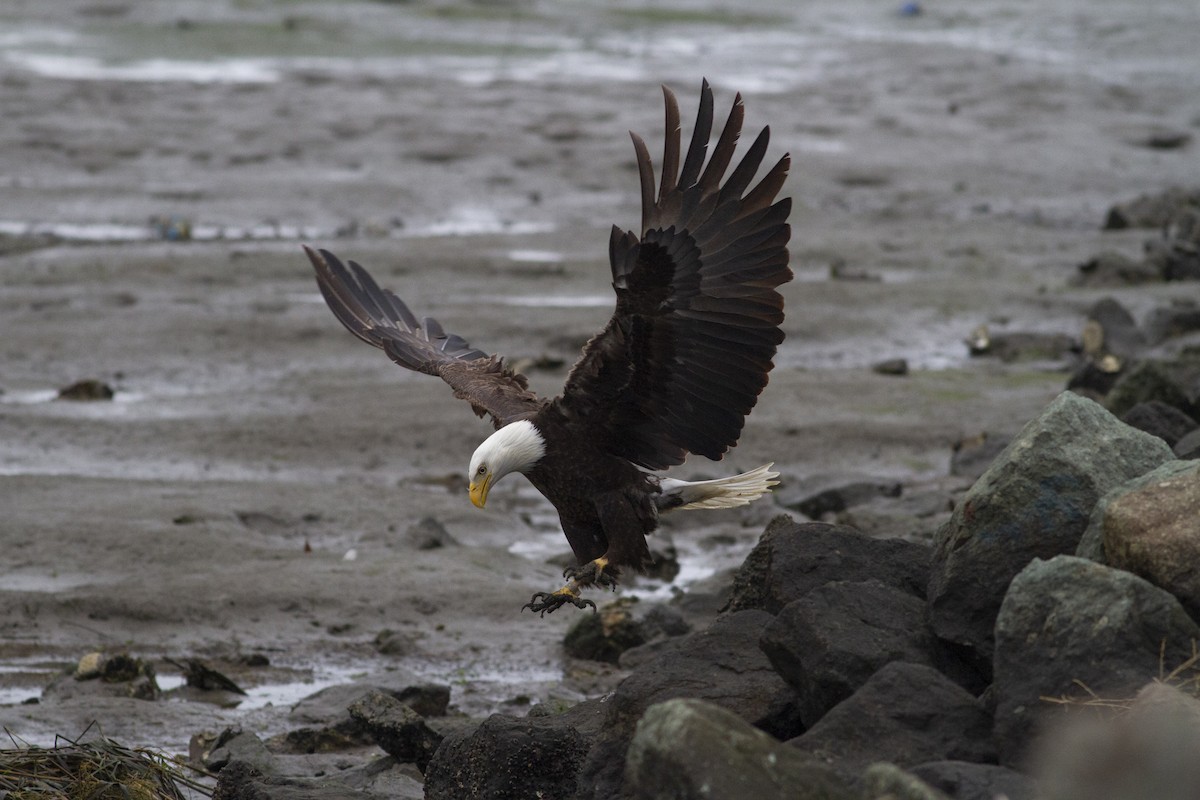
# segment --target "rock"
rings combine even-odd
[[[1200,423],[1177,408],[1156,399],[1135,405],[1120,418],[1128,425],[1158,437],[1172,447],[1186,434],[1200,427]]]
[[[1101,496],[1115,486],[1153,469],[1172,455],[1162,440],[1123,424],[1095,403],[1065,391],[1019,433],[1010,445],[965,495],[947,524],[938,531],[928,593],[932,628],[939,637],[969,649],[984,668],[993,651],[992,627],[1010,580],[1033,559],[1074,551],[1088,523],[1089,514]]]
[[[1182,437],[1175,445],[1173,449],[1175,454],[1179,459],[1188,460],[1200,459],[1200,428]]]
[[[237,761],[231,763],[220,772],[211,800],[363,800],[364,796],[361,790],[347,786],[331,780],[313,780],[265,775],[249,763]]]
[[[1173,187],[1155,195],[1143,194],[1129,201],[1112,206],[1107,213],[1103,229],[1114,230],[1133,228],[1144,228],[1161,229],[1180,209],[1192,206],[1200,207],[1200,190],[1187,190],[1180,187]]]
[[[203,766],[214,772],[222,771],[226,766],[236,762],[251,766],[259,775],[275,772],[275,759],[266,746],[255,734],[243,730],[239,727],[225,729],[219,734],[212,745],[203,756]]]
[[[1162,238],[1146,242],[1146,261],[1158,269],[1163,279],[1167,281],[1194,280],[1200,279],[1200,209],[1190,208],[1178,211],[1167,224],[1164,229]]]
[[[645,577],[671,583],[678,575],[681,568],[678,552],[674,543],[670,538],[663,535],[656,535],[648,542],[652,561],[646,568],[644,573]],[[636,580],[640,575],[629,574],[632,580]]]
[[[1170,129],[1152,125],[1148,130],[1132,133],[1125,140],[1130,144],[1158,150],[1172,150],[1185,147],[1192,139],[1190,132],[1178,129]]]
[[[43,690],[42,699],[60,701],[93,697],[125,697],[150,701],[158,700],[162,693],[157,683],[155,667],[152,663],[123,652],[113,653],[94,652],[82,656],[75,669],[56,678]]]
[[[934,637],[924,621],[925,603],[915,596],[873,580],[862,582],[833,582],[817,588],[785,607],[765,628],[759,644],[781,677],[797,691],[802,724],[810,728],[830,709],[860,688],[880,667],[895,660],[933,666]]]
[[[348,719],[347,707],[364,695],[374,691],[382,691],[405,703],[424,717],[442,716],[446,713],[450,696],[450,688],[444,685],[426,683],[413,674],[397,671],[370,676],[362,682],[330,686],[302,699],[291,709],[289,720],[294,723],[329,723]]]
[[[227,676],[199,659],[189,658],[182,661],[167,658],[163,659],[180,670],[185,678],[186,686],[201,692],[219,692],[245,696],[246,692]]]
[[[1129,798],[1153,798],[1157,800],[1192,800],[1200,796],[1200,713],[1200,700],[1171,686],[1156,682],[1147,684],[1119,713],[1101,716],[1089,708],[1060,719],[1035,746],[1035,772],[1043,797],[1067,800],[1125,800]]]
[[[851,527],[873,539],[900,539],[924,543],[932,541],[934,533],[949,517],[957,496],[962,490],[961,481],[936,478],[918,484],[905,486],[903,494],[898,497],[879,496],[864,503],[826,517],[826,521]]]
[[[826,489],[797,501],[781,503],[787,508],[798,511],[811,519],[818,519],[828,513],[836,513],[879,497],[899,497],[903,487],[897,482],[857,481],[851,483]]]
[[[361,724],[384,751],[400,762],[413,762],[424,772],[443,737],[428,727],[421,715],[391,695],[380,691],[372,691],[351,704],[348,709],[350,717]]]
[[[414,648],[414,638],[410,635],[386,627],[376,635],[373,642],[376,651],[383,655],[401,656],[410,654]]]
[[[888,762],[879,762],[868,767],[863,776],[864,791],[861,796],[864,800],[951,800],[951,798],[929,785],[918,777]]]
[[[1036,731],[1058,709],[1040,698],[1082,694],[1080,683],[1090,695],[1122,697],[1159,674],[1160,665],[1180,664],[1192,654],[1192,641],[1200,638],[1200,629],[1174,597],[1135,575],[1073,556],[1060,555],[1049,560],[1034,559],[1012,582],[995,624],[995,739],[1002,765],[1020,764]]]
[[[756,608],[775,613],[813,589],[831,581],[860,581],[873,578],[923,599],[928,576],[930,550],[927,546],[897,539],[873,539],[850,527],[820,523],[796,523],[786,516],[781,516],[772,521],[735,576],[728,609],[737,610]]]
[[[1146,339],[1152,344],[1158,344],[1169,339],[1187,335],[1200,330],[1200,309],[1194,302],[1182,300],[1170,306],[1154,308],[1147,316],[1144,327]]]
[[[872,371],[878,374],[892,376],[903,376],[908,374],[909,370],[909,365],[907,360],[903,358],[895,358],[877,362],[871,366]]]
[[[446,713],[450,695],[449,686],[421,683],[416,676],[398,672],[378,675],[359,683],[330,686],[301,700],[291,710],[288,721],[300,725],[271,738],[268,743],[273,751],[281,753],[323,753],[353,748],[372,743],[375,739],[362,722],[352,717],[347,709],[356,701],[374,692],[381,692],[406,705],[422,717],[438,717]]]
[[[1105,406],[1116,415],[1123,415],[1140,403],[1157,400],[1181,410],[1193,418],[1200,418],[1200,352],[1184,355],[1172,360],[1147,360],[1139,362],[1121,375],[1105,399]]]
[[[581,775],[581,787],[588,787],[583,796],[603,800],[619,795],[623,776],[621,766],[637,721],[650,706],[674,698],[702,699],[730,710],[754,726],[781,739],[793,736],[801,730],[795,692],[781,679],[758,646],[761,633],[773,617],[760,610],[746,610],[720,616],[708,628],[671,641],[671,646],[643,664],[621,683],[603,705],[606,714]]]
[[[615,664],[624,650],[646,643],[647,637],[640,624],[634,617],[631,607],[637,602],[636,598],[624,597],[605,605],[595,614],[581,615],[568,631],[563,642],[566,653],[572,657]]]
[[[407,528],[404,534],[404,540],[410,546],[418,550],[429,550],[441,548],[447,546],[455,546],[459,544],[448,532],[441,522],[434,518],[426,516],[422,518]]]
[[[1070,335],[1058,333],[1024,332],[1019,331],[999,333],[981,331],[976,332],[968,342],[970,355],[978,357],[983,356],[995,357],[1006,363],[1049,360],[1059,360],[1069,355],[1077,346],[1074,338]]]
[[[1094,304],[1087,314],[1088,321],[1097,324],[1094,330],[1099,333],[1095,338],[1084,335],[1084,349],[1087,356],[1097,358],[1105,354],[1113,354],[1122,359],[1129,359],[1141,353],[1147,345],[1147,339],[1130,312],[1112,297],[1105,297]]]
[[[997,436],[984,432],[977,435],[961,439],[954,444],[950,464],[950,475],[975,479],[982,475],[996,458],[1008,446],[1011,436]]]
[[[1089,260],[1078,265],[1078,272],[1074,281],[1075,285],[1096,286],[1130,286],[1160,281],[1160,270],[1142,260],[1135,260],[1117,251],[1104,251],[1094,256]]]
[[[1034,800],[1038,797],[1034,780],[1026,775],[1006,767],[992,764],[985,764],[957,761],[934,761],[912,767],[910,771],[929,785],[958,800],[995,800],[998,796],[1010,800]]]
[[[641,625],[651,640],[659,638],[671,638],[681,636],[691,632],[692,628],[678,608],[656,603],[647,606],[641,618]]]
[[[270,752],[289,755],[329,753],[371,745],[375,742],[368,732],[357,722],[348,718],[325,726],[308,726],[289,730],[271,737],[265,742]]]
[[[1195,619],[1200,620],[1200,479],[1200,461],[1171,461],[1140,479],[1138,486],[1118,489],[1108,496],[1103,515],[1092,523],[1100,525],[1105,563],[1140,576],[1175,596]]]
[[[539,717],[524,720],[497,714],[490,717],[467,735],[447,737],[435,754],[426,771],[425,800],[461,800],[465,798],[487,798],[491,800],[528,800],[532,798],[574,798],[577,794],[577,775],[588,751],[588,737],[576,727],[566,722],[563,717]]]
[[[1104,524],[1109,503],[1129,493],[1139,491],[1181,474],[1188,473],[1197,466],[1188,461],[1184,460],[1170,460],[1150,472],[1124,483],[1105,494],[1097,503],[1090,517],[1088,525],[1075,552],[1077,556],[1105,564],[1110,564],[1105,552],[1104,541]]]
[[[654,705],[646,711],[629,746],[625,769],[625,796],[635,800],[700,800],[704,798],[742,798],[792,800],[857,800],[859,794],[828,769],[755,728],[730,711],[700,700],[676,699]]]
[[[994,762],[996,753],[991,741],[992,719],[976,699],[936,670],[922,665],[894,662],[881,668],[858,691],[828,712],[816,725],[788,743],[831,765],[843,774],[856,775],[874,762],[886,761],[905,767],[935,760],[956,760]]]
[[[76,382],[59,390],[57,398],[61,400],[80,401],[105,401],[112,400],[115,395],[113,388],[105,382],[95,379],[85,379]]]

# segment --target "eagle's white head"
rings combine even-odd
[[[529,420],[521,420],[502,427],[486,439],[475,451],[470,462],[469,475],[469,491],[471,500],[476,507],[483,508],[491,487],[504,476],[514,471],[523,473],[535,466],[545,453],[545,442],[540,432]]]

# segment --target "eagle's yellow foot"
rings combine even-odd
[[[581,598],[577,590],[568,585],[552,593],[540,592],[535,593],[530,602],[522,606],[522,611],[528,609],[543,616],[556,610],[569,602],[580,609],[591,607],[594,613],[597,609],[594,602],[590,600]]]
[[[571,585],[577,588],[585,586],[595,585],[607,587],[614,591],[618,582],[614,574],[604,571],[609,563],[606,558],[600,557],[581,566],[570,566],[564,569],[563,575],[571,581]]]

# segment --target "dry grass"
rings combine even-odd
[[[211,796],[211,790],[188,775],[188,767],[151,750],[125,747],[100,734],[85,742],[59,737],[52,748],[25,745],[10,733],[13,748],[0,750],[0,795],[10,800],[168,800],[186,800],[197,795]]]

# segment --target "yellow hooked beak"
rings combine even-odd
[[[476,507],[481,509],[485,507],[487,497],[492,480],[492,476],[490,472],[482,477],[478,482],[472,481],[469,486],[469,494],[471,501]]]

